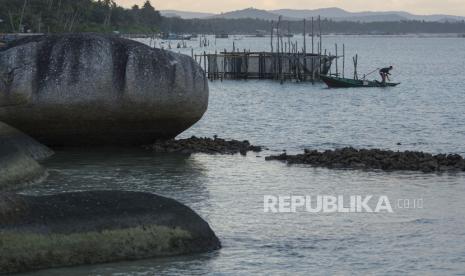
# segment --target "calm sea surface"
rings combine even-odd
[[[144,151],[110,150],[87,152],[71,150],[61,151],[45,163],[51,175],[45,184],[27,192],[35,194],[96,189],[119,189],[152,192],[176,199],[192,208],[208,221],[223,243],[223,249],[213,253],[182,257],[41,271],[30,275],[160,275],[210,274],[341,275],[405,274],[420,275],[465,275],[465,174],[427,174],[408,172],[392,172],[332,170],[302,166],[290,166],[277,162],[265,162],[264,156],[282,151],[299,152],[305,148],[332,149],[346,146],[465,154],[465,39],[409,36],[324,36],[324,45],[334,53],[334,42],[345,43],[347,51],[346,75],[352,74],[351,57],[359,53],[359,72],[363,74],[382,66],[394,65],[393,80],[403,83],[398,87],[386,89],[373,88],[329,90],[323,84],[295,83],[280,84],[272,81],[227,81],[210,83],[210,101],[208,111],[202,120],[179,137],[218,135],[225,138],[246,139],[271,150],[258,154],[226,156],[152,154]],[[263,213],[263,195],[387,195],[393,205],[394,213],[309,213],[303,212],[283,214]],[[235,38],[234,44],[239,49],[268,50],[269,38]],[[198,52],[232,48],[233,39],[216,41],[210,37],[210,48],[198,49],[198,41],[187,42]],[[400,209],[396,206],[399,199],[422,200],[423,208]],[[190,48],[180,50],[190,55]],[[302,38],[296,36],[300,46]]]

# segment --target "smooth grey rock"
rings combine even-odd
[[[0,140],[7,144],[16,147],[20,151],[35,160],[42,160],[48,158],[54,154],[53,150],[52,150],[36,141],[36,140],[32,138],[18,130],[4,123],[0,122]]]
[[[148,144],[158,139],[173,138],[199,120],[207,109],[208,101],[208,83],[202,70],[191,57],[158,49],[133,41],[107,35],[95,34],[67,34],[25,38],[9,45],[0,51],[0,120],[23,131],[40,142],[50,146],[87,145],[131,145]]]
[[[32,158],[16,148],[15,146],[0,139],[0,191],[5,190],[17,189],[23,187],[28,184],[39,182],[45,177],[46,173],[45,169],[41,166]]]
[[[14,273],[54,267],[132,260],[212,251],[221,248],[220,241],[207,223],[191,209],[175,200],[147,193],[116,191],[94,191],[90,192],[68,193],[45,196],[30,196],[6,194],[0,195],[0,254],[0,273]]]
[[[46,170],[35,161],[44,159],[52,155],[53,151],[21,132],[5,124],[0,122],[0,190],[17,189],[32,183],[37,183],[44,179],[46,175]]]

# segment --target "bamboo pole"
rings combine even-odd
[[[224,76],[224,71],[220,72],[218,78],[219,76],[219,78],[222,83]],[[221,68],[224,68],[224,57],[223,60],[221,62]]]
[[[283,71],[284,56],[283,41],[283,37],[281,34],[280,38],[281,48],[281,53],[279,58],[280,60],[280,76],[281,84],[282,84],[284,80]]]
[[[225,48],[224,53],[225,53],[223,59],[223,72],[222,81],[226,76],[226,69],[227,65],[226,54],[226,50]]]
[[[314,52],[314,19],[312,16],[312,23],[311,27],[312,35],[312,55]]]
[[[322,49],[322,38],[321,33],[322,35],[321,26],[321,17],[319,16],[318,15],[319,32],[319,51],[320,49],[319,56],[319,74],[323,73],[322,72],[322,59],[321,55],[323,50]]]
[[[321,52],[319,42],[317,45],[317,50],[318,56],[317,56],[319,60],[319,64],[318,68],[319,67],[318,69],[321,69]],[[320,70],[318,70],[317,73],[320,74]]]
[[[291,39],[290,34],[290,23],[288,20],[288,30],[287,34],[288,38],[289,52],[290,52]]]
[[[245,77],[248,78],[249,74],[249,56],[250,55],[246,54],[246,50],[244,48],[245,66]]]
[[[338,65],[338,46],[336,42],[335,46],[335,50],[336,62],[336,74],[337,78],[339,76]]]
[[[311,55],[312,61],[312,72],[311,70],[312,76],[312,84],[314,84],[315,76],[315,65],[314,48],[314,19],[312,16],[311,23],[311,34],[312,40],[311,38],[312,48],[312,57]]]
[[[271,53],[273,53],[273,41],[274,25],[274,21],[271,21],[271,36],[270,43],[271,49]]]
[[[343,64],[342,73],[342,77],[345,78],[345,44],[343,44]]]
[[[319,15],[319,24],[320,40],[320,48],[321,52],[323,48],[322,45],[322,35],[321,22],[321,18]]]
[[[358,77],[357,67],[358,65],[358,54],[356,54],[354,58],[353,56],[354,70],[354,79],[356,79],[357,81]]]
[[[332,73],[332,66],[330,66],[329,69],[329,74],[331,77]],[[328,57],[331,57],[331,53],[329,50],[328,55]],[[326,49],[325,51],[325,57],[326,55]]]
[[[215,50],[214,66],[214,69],[213,78],[216,79],[218,78],[218,72],[217,59],[218,55],[217,54],[217,50]],[[209,65],[210,67],[212,66],[210,65]]]
[[[209,70],[207,68],[207,64],[206,60],[207,56],[205,50],[204,53],[204,69],[208,77],[209,75]]]
[[[278,79],[279,79],[280,69],[280,32],[280,28],[281,16],[278,17],[277,30],[277,54],[275,59],[276,67],[276,74],[275,78]]]
[[[304,55],[305,55],[307,51],[306,50],[306,19],[304,19],[303,22],[303,47]]]

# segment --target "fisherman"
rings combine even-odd
[[[384,84],[386,83],[386,79],[390,81],[389,76],[390,74],[391,76],[390,72],[393,68],[393,66],[391,66],[389,67],[383,68],[379,70],[379,74],[380,74],[382,79],[382,83]]]

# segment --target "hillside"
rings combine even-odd
[[[159,12],[162,14],[160,15],[167,17],[179,17],[184,19],[205,18],[214,16],[216,14],[211,13],[197,12],[184,11],[170,10],[163,10]]]
[[[248,18],[252,19],[271,20],[276,20],[279,18],[279,14],[272,13],[265,10],[261,10],[253,8],[248,8],[246,9],[240,10],[223,13],[213,16],[214,18],[235,19],[243,19]]]
[[[318,16],[336,21],[365,22],[397,22],[407,20],[415,20],[431,22],[443,22],[448,21],[453,22],[465,20],[465,17],[438,14],[432,15],[417,15],[401,11],[375,12],[370,11],[362,12],[351,12],[338,8],[326,8],[311,10],[305,9],[301,10],[297,9],[292,9],[264,10],[252,8],[247,9],[232,11],[215,15],[210,13],[188,12],[171,10],[169,11],[162,11],[162,15],[173,17],[175,16],[186,19],[198,18],[205,19],[213,18],[234,19],[246,19],[277,20],[281,14],[283,20],[301,20],[305,18],[318,17]]]

